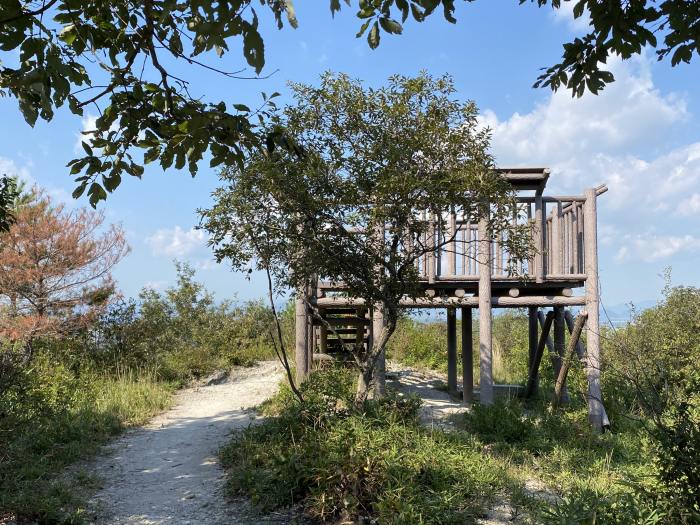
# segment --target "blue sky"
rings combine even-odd
[[[653,51],[626,63],[610,62],[618,81],[600,95],[571,100],[570,94],[531,88],[540,68],[557,62],[562,44],[583,31],[582,22],[573,20],[568,9],[557,12],[510,0],[482,0],[472,3],[457,3],[457,25],[450,25],[437,15],[423,24],[409,23],[400,37],[384,36],[378,50],[370,51],[364,39],[354,38],[360,22],[347,9],[332,20],[326,2],[296,2],[300,28],[277,31],[269,21],[264,29],[268,73],[279,70],[268,79],[251,81],[231,80],[198,69],[191,90],[212,100],[256,104],[262,91],[282,93],[281,102],[288,100],[287,81],[314,83],[324,70],[344,72],[377,86],[393,73],[413,75],[421,70],[454,76],[460,98],[475,100],[482,112],[482,121],[493,129],[493,151],[500,166],[550,166],[550,192],[581,194],[584,188],[606,182],[611,190],[599,200],[600,269],[603,301],[608,305],[657,299],[663,285],[662,270],[671,265],[674,284],[700,285],[696,262],[700,254],[700,92],[700,63],[675,67],[654,61]],[[125,295],[134,295],[144,286],[163,288],[174,280],[173,259],[188,260],[198,269],[198,277],[222,298],[250,299],[264,294],[262,281],[248,281],[213,262],[203,233],[195,230],[197,208],[207,206],[217,182],[216,172],[204,165],[194,180],[188,173],[148,166],[143,180],[129,179],[101,206],[110,221],[123,223],[133,252],[113,272]],[[0,171],[17,174],[42,186],[57,199],[79,206],[69,196],[74,186],[65,164],[76,156],[80,131],[89,124],[89,115],[82,120],[62,110],[51,123],[38,123],[34,130],[24,123],[12,99],[0,100]],[[242,54],[234,47],[218,64],[225,70],[242,67]]]

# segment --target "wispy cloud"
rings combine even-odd
[[[201,230],[193,228],[186,230],[179,226],[172,228],[158,229],[155,233],[147,237],[145,241],[151,248],[153,255],[163,255],[177,258],[189,256],[195,253],[204,251],[207,239],[205,233]]]

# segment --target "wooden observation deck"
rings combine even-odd
[[[605,426],[608,420],[601,401],[597,228],[597,198],[608,189],[604,186],[586,189],[582,195],[549,196],[544,193],[551,172],[544,168],[515,168],[498,170],[517,191],[513,223],[528,229],[536,253],[529,260],[514,260],[504,246],[505,238],[490,238],[485,220],[477,225],[454,213],[446,217],[449,243],[434,243],[435,229],[429,226],[420,242],[427,246],[437,246],[416,261],[422,294],[400,301],[405,308],[445,308],[447,312],[447,328],[448,389],[458,395],[456,367],[456,324],[457,308],[462,312],[463,400],[468,405],[473,399],[472,309],[477,307],[479,320],[480,404],[492,404],[495,396],[492,375],[492,308],[528,308],[529,317],[530,361],[527,393],[537,386],[538,367],[544,346],[548,347],[553,360],[555,375],[559,374],[565,351],[565,333],[573,330],[573,317],[566,307],[582,307],[586,317],[586,350],[580,342],[575,342],[576,352],[584,364],[589,385],[588,398],[590,421],[597,429]],[[323,324],[314,321],[301,300],[297,300],[297,370],[303,375],[309,372],[315,355],[336,350],[341,339],[371,345],[372,331],[382,328],[383,319],[360,299],[348,297],[343,284],[319,281],[310,298],[328,321],[337,327],[331,335]],[[546,317],[542,309],[553,309]],[[549,334],[550,325],[553,329],[553,341]]]

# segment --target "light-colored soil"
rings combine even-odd
[[[176,395],[174,408],[158,416],[144,427],[128,432],[107,447],[105,453],[92,464],[90,470],[102,480],[101,488],[92,499],[90,504],[92,523],[105,525],[148,524],[176,524],[288,523],[285,515],[257,518],[244,501],[228,501],[224,494],[224,474],[216,455],[232,430],[246,427],[257,419],[254,407],[276,392],[283,373],[277,363],[266,362],[250,368],[236,370],[227,377],[219,377],[210,384],[183,390]]]

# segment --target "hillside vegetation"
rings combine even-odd
[[[60,337],[45,337],[34,340],[34,354],[30,363],[23,362],[21,348],[5,340],[0,352],[0,519],[36,520],[42,523],[74,522],[81,519],[85,489],[96,481],[79,470],[72,476],[61,475],[64,467],[93,453],[112,436],[131,426],[140,424],[169,406],[174,389],[215,371],[275,357],[267,342],[270,313],[259,301],[242,304],[216,303],[211,294],[195,281],[193,269],[178,264],[178,283],[163,292],[150,289],[143,290],[138,300],[116,300],[98,317],[77,331]]]
[[[493,505],[507,501],[514,522],[556,524],[609,524],[699,523],[700,511],[698,494],[700,455],[700,404],[697,363],[700,356],[700,289],[680,287],[667,289],[660,304],[635,316],[626,327],[605,330],[603,380],[606,406],[613,426],[605,435],[593,435],[587,420],[584,377],[579,364],[573,368],[570,379],[571,404],[553,413],[548,404],[552,389],[551,371],[543,371],[540,397],[532,401],[505,400],[492,407],[475,406],[471,412],[456,418],[454,432],[422,427],[417,418],[418,399],[405,399],[392,392],[386,399],[368,402],[360,409],[352,408],[353,379],[347,370],[334,368],[313,376],[303,387],[306,403],[301,406],[286,389],[263,407],[270,420],[238,434],[223,452],[224,462],[230,467],[229,488],[232,494],[246,494],[264,510],[297,503],[312,517],[333,522],[375,520],[379,523],[474,523]],[[445,359],[445,335],[439,323],[424,324],[405,317],[392,341],[390,358],[412,365],[442,370]],[[522,383],[526,378],[527,326],[525,315],[513,313],[495,317],[498,380]]]

